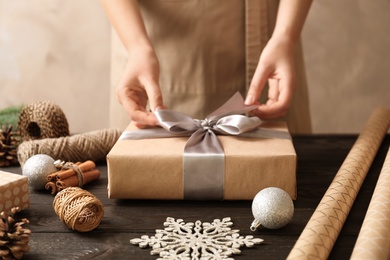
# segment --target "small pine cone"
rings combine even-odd
[[[21,139],[18,131],[12,131],[12,127],[11,125],[7,127],[3,125],[0,129],[0,167],[6,167],[18,164],[17,153],[17,148],[20,143],[21,143]]]
[[[29,223],[28,219],[24,218],[20,220],[15,220],[14,217],[15,213],[21,210],[17,207],[11,209],[12,214],[10,216],[4,211],[0,213],[0,256],[3,260],[16,259],[21,259],[24,253],[29,251],[29,237],[32,231],[22,226]]]

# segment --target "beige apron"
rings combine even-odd
[[[163,95],[164,103],[168,108],[188,114],[195,118],[203,118],[220,106],[238,90],[245,97],[250,81],[256,68],[261,51],[269,39],[275,24],[278,2],[271,0],[228,0],[222,1],[212,0],[140,0],[139,4],[145,25],[158,57],[160,64],[160,85]],[[291,133],[306,133],[311,132],[311,126],[306,81],[303,69],[303,61],[300,45],[296,57],[298,76],[297,88],[292,105],[286,118]],[[126,51],[113,31],[112,47],[111,81],[112,85],[110,105],[110,126],[123,129],[129,122],[129,118],[115,99],[114,90],[121,76],[126,63]],[[265,98],[268,93],[264,92]]]

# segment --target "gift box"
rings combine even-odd
[[[218,135],[217,137],[224,151],[224,171],[222,180],[223,200],[252,200],[259,191],[267,187],[278,187],[286,191],[292,199],[296,199],[296,167],[297,157],[291,138],[280,138],[280,133],[284,133],[289,136],[287,127],[285,122],[263,122],[259,128],[263,130],[269,130],[263,137]],[[183,163],[183,149],[188,141],[188,137],[171,137],[169,138],[154,138],[134,140],[119,139],[107,156],[108,172],[108,192],[109,198],[124,199],[165,199],[178,200],[185,199],[185,190],[188,185],[184,184]],[[134,127],[130,125],[124,133],[134,131]],[[213,176],[214,172],[207,172],[207,166],[204,174]],[[221,189],[218,185],[215,189]],[[199,164],[205,163],[200,160]]]
[[[15,207],[19,207],[21,210],[29,207],[30,203],[29,196],[28,177],[17,174],[1,171],[0,172],[0,212],[5,211],[10,213],[11,208]]]
[[[258,117],[248,117],[243,114],[257,108],[257,105],[245,106],[243,98],[238,92],[223,105],[204,119],[194,119],[187,115],[176,111],[166,110],[158,110],[154,112],[161,128],[137,129],[131,124],[123,133],[107,156],[108,174],[108,193],[110,198],[127,199],[179,199],[202,200],[252,200],[259,191],[267,187],[278,187],[284,190],[294,199],[296,198],[296,154],[286,124],[282,122],[262,122]]]

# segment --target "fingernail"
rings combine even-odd
[[[246,97],[245,104],[246,105],[250,105],[254,103],[254,99],[253,95],[249,95]]]
[[[159,110],[164,108],[161,106],[157,106],[154,111],[158,111]]]

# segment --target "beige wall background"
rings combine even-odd
[[[54,0],[36,0],[32,1],[24,0],[0,0],[0,109],[14,105],[26,104],[44,100],[52,100],[62,108],[68,120],[71,133],[82,132],[108,127],[109,68],[110,44],[109,38],[110,28],[102,9],[99,1],[95,0],[72,1]]]
[[[0,0],[0,109],[15,105],[27,104],[43,100],[51,100],[57,103],[64,111],[68,119],[71,132],[84,132],[109,127],[110,27],[98,0],[73,1],[47,0],[28,1],[24,0]],[[390,72],[390,36],[388,32],[390,25],[390,2],[386,0],[318,0],[314,1],[302,34],[310,95],[314,133],[358,133],[374,108],[378,106],[390,107],[390,93],[388,79]]]

